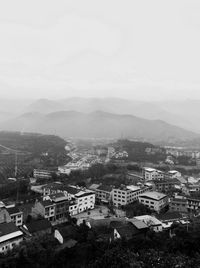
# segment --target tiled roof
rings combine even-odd
[[[162,221],[173,220],[177,220],[182,218],[182,215],[178,212],[168,212],[163,215],[158,215],[158,216],[157,218]]]
[[[11,208],[7,208],[8,213],[11,215],[20,213],[20,211],[18,207],[9,207]]]
[[[31,233],[35,233],[41,231],[46,230],[52,227],[50,222],[48,220],[44,219],[40,220],[33,221],[31,222],[26,224],[26,226],[29,232]]]
[[[0,237],[13,233],[18,232],[19,230],[13,222],[8,222],[10,223],[1,223],[0,226]]]

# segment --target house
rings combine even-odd
[[[113,228],[113,236],[114,240],[118,239],[122,239],[122,238],[127,240],[134,239],[132,238],[137,237],[142,235],[145,233],[142,233],[140,229],[138,229],[135,225],[128,221],[124,222],[119,221],[118,221],[111,222],[110,227],[111,228]],[[148,227],[147,228],[148,230]]]
[[[40,219],[38,220],[33,220],[29,223],[25,223],[27,224],[23,226],[24,229],[29,232],[30,235],[35,236],[41,236],[47,234],[51,234],[52,232],[52,226],[50,222],[46,219]]]
[[[5,253],[9,250],[12,250],[14,247],[19,245],[23,240],[23,234],[14,223],[15,222],[10,222],[8,223],[1,223],[0,226],[0,253]]]
[[[158,215],[157,218],[159,220],[162,222],[164,230],[165,229],[170,228],[173,223],[183,223],[185,221],[187,224],[187,217],[183,216],[181,213],[174,211],[176,212],[168,212],[162,215]]]
[[[156,218],[152,216],[148,215],[144,215],[142,216],[138,216],[134,218],[136,219],[143,222],[151,229],[156,232],[161,232],[163,229],[162,222],[160,221]]]
[[[126,186],[122,185],[121,187],[117,188],[113,188],[112,193],[112,199],[113,205],[117,207],[126,205],[131,203],[137,200],[138,200],[140,194],[141,194],[147,191],[148,187],[140,187],[132,185]]]
[[[36,201],[33,208],[32,209],[32,214],[36,216],[41,216],[46,219],[52,223],[55,221],[55,211],[56,205],[50,200],[42,200],[40,201],[36,200]]]
[[[23,225],[23,212],[19,210],[19,208],[15,206],[16,207],[11,207],[7,208],[7,210],[10,216],[12,221],[14,222],[17,227],[18,225],[18,227]]]
[[[159,192],[153,191],[151,192],[146,192],[142,194],[140,194],[139,198],[139,202],[148,207],[152,210],[153,210],[159,213],[161,209],[165,208],[168,204],[168,199],[167,195],[164,194]]]
[[[58,240],[60,244],[63,244],[69,241],[70,240],[71,240],[75,241],[75,245],[77,243],[76,240],[78,237],[78,231],[76,226],[70,225],[66,225],[68,226],[57,227],[54,232],[54,237]]]
[[[10,216],[6,208],[5,207],[1,207],[0,210],[0,224],[3,223],[8,223],[12,221]]]

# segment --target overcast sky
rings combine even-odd
[[[139,0],[48,0],[7,0],[0,3],[0,97],[48,98],[77,96],[92,97],[104,97],[111,96],[136,99],[143,99],[147,100],[169,98],[200,98],[200,1],[168,0],[169,1]]]

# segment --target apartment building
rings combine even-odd
[[[140,195],[141,194],[148,190],[148,187],[144,187],[142,188],[135,186],[131,185],[133,186],[122,186],[119,188],[114,188],[112,191],[112,199],[113,205],[117,207],[126,205],[131,203],[137,200],[139,200],[138,199]]]
[[[99,200],[99,201],[107,203],[111,201],[112,197],[112,188],[113,190],[112,186],[106,185],[100,185],[99,187],[95,189],[95,192],[97,200]]]
[[[177,186],[181,184],[180,183],[177,179],[164,179],[162,180],[154,180],[154,182],[153,182],[155,186],[156,191],[165,192],[169,192],[174,190],[176,186],[177,184]]]
[[[34,178],[41,179],[47,179],[51,178],[52,174],[52,172],[47,170],[35,169],[34,168],[33,173]]]
[[[140,194],[139,198],[139,202],[148,207],[152,210],[153,210],[159,213],[161,210],[162,209],[168,205],[168,199],[167,195],[164,194],[159,192],[153,191],[155,192],[145,192],[144,194]]]
[[[164,179],[164,172],[161,171],[153,168],[145,168],[147,167],[143,168],[143,178],[145,181],[160,180]]]
[[[188,202],[187,204],[188,208],[188,212],[198,214],[200,213],[200,198],[187,197],[189,198],[187,198]]]
[[[56,204],[52,202],[54,201],[48,200],[42,200],[40,201],[36,201],[32,209],[32,214],[35,215],[39,215],[51,222],[54,222],[55,220],[55,216]]]
[[[188,211],[188,202],[187,198],[183,197],[174,197],[176,198],[172,198],[170,201],[169,205],[169,209],[170,211],[174,211],[182,213],[187,213]]]

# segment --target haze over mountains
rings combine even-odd
[[[0,113],[0,130],[6,130],[28,132],[39,132],[47,134],[55,134],[66,138],[70,137],[79,138],[119,138],[121,137],[153,141],[153,142],[164,141],[189,140],[200,137],[197,133],[200,133],[200,127],[197,123],[200,118],[200,101],[194,101],[190,100],[177,102],[146,102],[113,98],[68,98],[70,99],[56,100],[41,99],[36,101],[24,101],[0,102],[2,109]],[[12,109],[12,113],[8,112]]]

